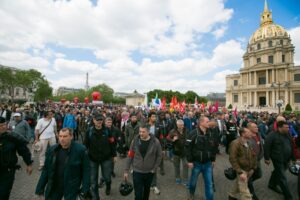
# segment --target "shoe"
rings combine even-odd
[[[182,181],[182,185],[186,187],[188,190],[189,188],[189,183],[186,181]]]
[[[194,200],[194,194],[190,194],[188,198],[188,200]]]
[[[107,196],[110,195],[111,189],[111,185],[109,184],[105,186],[107,187],[106,188],[105,193]]]
[[[41,171],[43,170],[44,166],[39,166],[38,170]]]
[[[160,175],[164,176],[165,174],[164,170],[160,170]]]
[[[105,193],[108,197],[110,194],[110,189],[106,188]]]
[[[228,198],[228,200],[238,200],[238,199],[233,197],[229,195]]]
[[[176,182],[177,185],[181,184],[181,179],[180,178],[176,178],[175,182]]]
[[[255,193],[252,193],[252,200],[259,200]]]
[[[116,176],[115,172],[112,172],[111,175],[114,179]]]
[[[268,185],[268,188],[279,194],[282,194],[282,191],[276,186],[274,186]]]
[[[99,186],[99,188],[103,188],[103,187],[105,183],[105,182],[101,177],[99,184],[98,188]]]
[[[160,190],[155,186],[156,187],[153,187],[154,194],[159,195],[160,194]]]

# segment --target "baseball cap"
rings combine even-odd
[[[15,113],[14,112],[13,117],[21,117],[21,113]]]

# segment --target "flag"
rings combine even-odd
[[[157,104],[161,103],[160,102],[158,98],[158,93],[156,93],[155,99],[155,103]]]
[[[161,108],[164,112],[166,109],[166,97],[163,97],[161,104]]]
[[[218,112],[218,106],[219,108],[218,101],[216,101],[214,107],[215,107],[213,112]]]
[[[156,93],[155,99],[152,99],[152,106],[159,108],[161,108],[161,101],[162,100],[158,99],[158,94]]]
[[[204,113],[205,106],[204,102],[201,103],[201,108]]]
[[[195,98],[194,104],[194,108],[197,109],[198,108],[198,104],[197,95]]]
[[[183,113],[184,113],[185,109],[185,107],[184,102],[180,103],[179,102],[180,112]]]
[[[213,112],[213,108],[210,104],[209,106],[209,113],[212,113]]]
[[[235,116],[236,119],[237,117],[237,105],[234,111],[233,112],[234,117]]]

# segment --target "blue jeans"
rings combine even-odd
[[[95,200],[100,200],[98,187],[99,173],[99,167],[101,167],[101,170],[102,176],[105,180],[106,181],[106,185],[110,187],[111,183],[112,162],[112,159],[108,159],[108,160],[97,162],[90,161],[91,173],[91,189],[92,199]]]
[[[191,195],[194,195],[198,178],[199,174],[202,173],[203,175],[205,187],[205,192],[206,200],[213,200],[213,190],[212,171],[212,163],[210,162],[204,163],[194,162],[193,164],[194,166],[192,170],[189,186],[189,191]]]

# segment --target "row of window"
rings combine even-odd
[[[273,47],[273,43],[270,39],[270,41],[268,41],[268,47]],[[257,45],[257,50],[260,50],[261,49],[261,45],[259,42]],[[280,44],[283,45],[283,40],[280,40]]]
[[[294,102],[296,103],[300,103],[300,93],[294,93]],[[234,103],[238,103],[238,95],[233,95],[233,101]]]
[[[274,62],[274,57],[272,56],[268,56],[268,63],[273,64]],[[256,59],[257,64],[258,63],[261,63],[261,58],[260,57]],[[282,55],[282,63],[286,62],[285,61],[285,55]]]
[[[267,84],[266,83],[266,77],[264,76],[260,76],[262,77],[258,77],[258,84],[261,85]],[[300,74],[294,74],[294,81],[299,81],[300,83]],[[238,86],[238,80],[234,80],[234,84],[232,85],[237,86]]]

